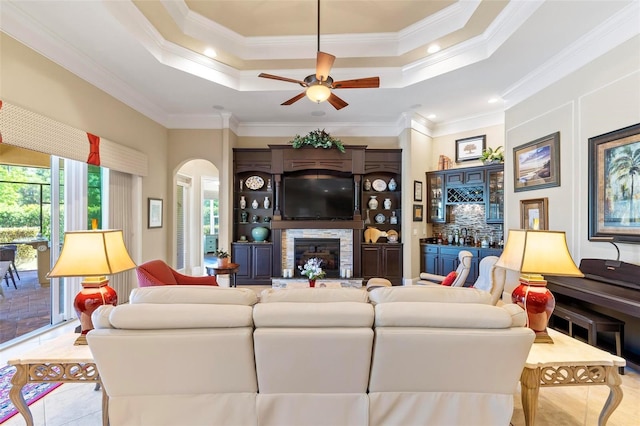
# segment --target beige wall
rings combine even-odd
[[[428,171],[438,170],[438,162],[440,154],[449,157],[452,161],[452,168],[479,166],[483,164],[479,160],[467,161],[459,163],[455,163],[455,141],[461,139],[478,136],[486,135],[486,147],[490,147],[494,149],[504,145],[505,138],[503,125],[497,125],[486,127],[473,130],[450,134],[433,138],[433,142]]]
[[[142,237],[141,258],[135,261],[142,261],[154,258],[166,258],[168,228],[165,226],[161,229],[146,229],[146,197],[167,199],[167,133],[166,129],[93,86],[4,34],[0,32],[0,99],[66,124],[78,129],[92,133],[122,145],[142,152],[148,156],[150,174],[142,179],[143,214],[140,219],[143,224],[141,231]]]
[[[427,224],[426,211],[426,183],[425,174],[428,170],[428,164],[431,164],[433,155],[433,141],[431,137],[413,129],[409,132],[409,149],[403,149],[403,216],[402,214],[404,245],[404,271],[405,279],[417,279],[420,272],[420,253],[419,240],[430,233],[431,224]],[[413,204],[421,204],[423,211],[423,222],[413,222]],[[414,201],[414,181],[422,182],[422,202]]]

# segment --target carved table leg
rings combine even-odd
[[[541,370],[539,368],[533,369],[525,368],[521,375],[521,397],[525,420],[525,424],[528,426],[533,426],[535,423],[535,417],[537,408],[540,383]]]
[[[620,404],[623,397],[623,393],[621,387],[621,380],[616,367],[605,366],[606,374],[606,384],[610,389],[610,393],[599,417],[598,424],[600,426],[604,426],[613,412],[618,406]]]
[[[9,392],[9,396],[11,401],[24,418],[27,426],[33,426],[34,424],[32,414],[26,402],[22,393],[22,389],[28,380],[28,365],[16,365],[16,372],[11,380],[12,386]]]

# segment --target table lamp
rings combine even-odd
[[[74,306],[81,324],[81,334],[76,341],[76,345],[86,344],[86,334],[94,328],[90,316],[99,306],[108,304],[117,305],[117,295],[114,289],[109,286],[106,276],[132,269],[136,267],[128,253],[123,240],[122,230],[89,230],[87,231],[66,231],[61,253],[53,269],[47,274],[47,278],[62,277],[85,277],[81,284],[83,288],[76,296],[74,300]]]
[[[512,301],[522,307],[527,312],[527,326],[535,331],[536,337],[534,343],[554,343],[547,332],[547,324],[555,306],[555,299],[552,293],[546,288],[547,282],[541,274],[561,276],[580,277],[584,276],[574,262],[569,252],[564,231],[519,230],[511,229],[509,233],[503,252],[495,266],[520,272],[519,285],[512,293]]]

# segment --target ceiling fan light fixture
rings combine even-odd
[[[312,101],[318,103],[325,101],[329,98],[331,94],[331,90],[326,86],[320,83],[309,86],[306,90],[306,96]]]

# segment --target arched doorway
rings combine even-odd
[[[202,275],[204,271],[205,254],[210,251],[216,251],[217,243],[219,212],[218,208],[219,190],[219,169],[208,160],[196,159],[185,162],[178,170],[174,179],[175,185],[175,206],[175,234],[173,238],[175,246],[175,265],[177,269],[187,274]]]

